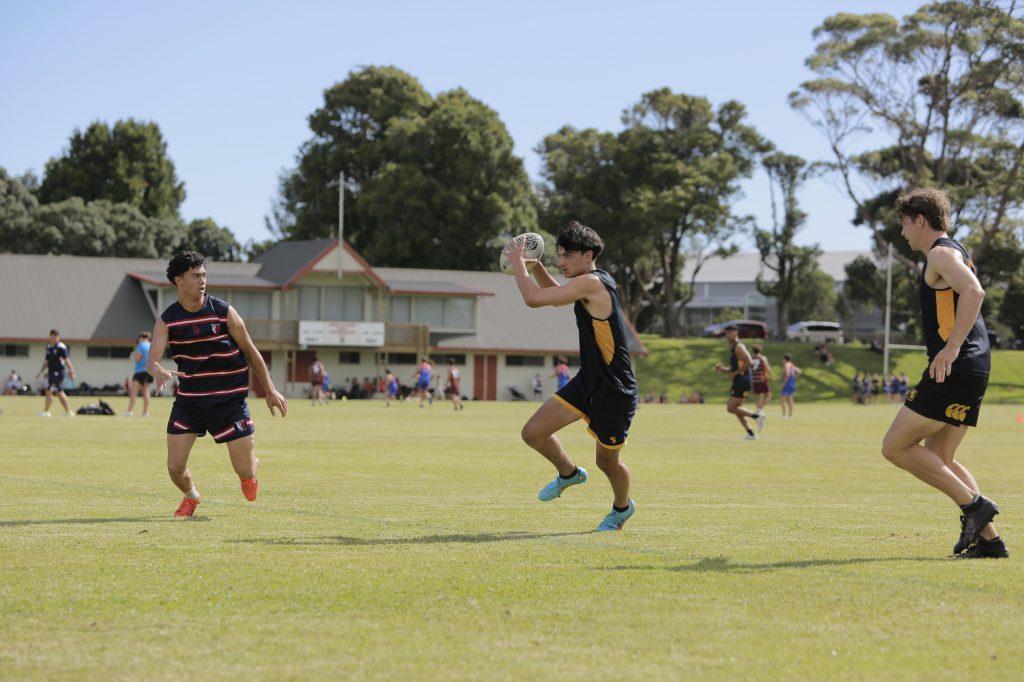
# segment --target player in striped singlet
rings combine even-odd
[[[979,486],[971,473],[955,459],[956,451],[967,432],[967,426],[976,426],[981,403],[988,384],[991,356],[987,332],[980,310],[985,293],[977,277],[975,267],[963,246],[946,236],[950,226],[950,204],[945,194],[936,189],[916,189],[898,198],[896,206],[904,237],[912,249],[927,255],[919,286],[923,329],[930,364],[916,387],[911,390],[883,440],[882,452],[886,459],[949,496],[961,509],[961,534],[952,552],[955,558],[1005,558],[1009,554],[991,522],[999,510],[994,502],[980,495]]]
[[[240,478],[242,491],[247,500],[255,501],[258,491],[257,471],[259,462],[254,453],[254,426],[246,403],[250,366],[266,391],[266,402],[273,416],[278,408],[284,417],[287,412],[287,401],[276,389],[264,360],[253,343],[240,316],[227,303],[206,293],[205,256],[186,250],[174,256],[167,267],[167,278],[178,287],[178,300],[167,308],[156,323],[147,368],[155,379],[157,394],[172,377],[179,378],[179,387],[167,426],[168,470],[171,480],[185,495],[174,517],[192,517],[200,499],[187,465],[196,438],[209,432],[216,443],[226,443],[233,468]],[[159,363],[168,347],[179,369],[166,371]]]
[[[620,457],[637,404],[638,391],[627,347],[626,323],[617,294],[615,282],[609,274],[596,268],[596,260],[603,251],[604,243],[593,229],[574,221],[560,229],[556,242],[561,268],[568,281],[562,286],[534,260],[527,264],[523,254],[523,245],[514,239],[507,248],[517,283],[525,303],[530,307],[574,305],[580,343],[580,369],[576,376],[540,407],[522,429],[522,439],[556,466],[558,476],[537,495],[541,501],[555,500],[569,486],[586,482],[588,475],[585,469],[574,464],[554,433],[581,419],[588,423],[588,432],[596,439],[596,464],[609,479],[614,497],[612,509],[597,527],[596,531],[617,531],[635,513],[636,504],[630,497],[630,472]]]

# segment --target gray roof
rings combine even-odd
[[[488,296],[493,295],[494,291],[484,291],[461,285],[453,282],[443,281],[434,282],[430,281],[411,281],[384,279],[388,289],[394,294],[458,295],[467,296]],[[380,268],[374,270],[380,275]]]
[[[226,274],[219,272],[218,265],[229,265],[227,264],[212,264],[208,264],[207,286],[211,288],[219,287],[240,288],[280,288],[276,284],[260,277],[244,274]],[[148,282],[171,288],[175,286],[168,281],[163,273],[132,271],[132,275]],[[258,263],[254,269],[259,270]]]
[[[258,272],[260,277],[279,286],[289,282],[337,240],[331,239],[319,239],[315,240],[291,241],[280,242],[253,260],[263,266]]]
[[[734,282],[752,282],[756,280],[758,273],[763,271],[759,252],[741,252],[727,258],[712,257],[703,264],[695,280],[699,283]],[[845,266],[861,255],[875,260],[871,251],[827,251],[820,255],[818,261],[820,269],[839,283],[846,282]],[[689,283],[695,264],[692,259],[687,259],[682,276],[684,282]],[[771,271],[765,270],[765,276],[772,275]]]
[[[572,307],[547,307],[532,309],[525,305],[513,277],[497,272],[485,272],[400,268],[373,268],[387,283],[404,281],[450,283],[471,289],[494,292],[493,296],[479,298],[477,303],[478,319],[476,335],[453,336],[437,339],[437,348],[444,350],[478,350],[522,352],[575,353],[579,352],[579,338]],[[636,353],[647,352],[631,328],[630,351]]]
[[[165,274],[167,262],[162,259],[135,259],[41,255],[0,254],[0,310],[4,311],[0,324],[0,340],[46,340],[50,328],[57,328],[66,342],[90,341],[133,342],[140,331],[153,329],[154,316],[142,287],[129,273],[137,273],[169,287]],[[245,282],[260,268],[259,264],[208,262],[211,283],[229,279]]]

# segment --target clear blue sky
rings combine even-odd
[[[17,176],[31,169],[41,176],[45,161],[60,154],[73,130],[96,120],[141,119],[158,123],[188,196],[181,210],[185,219],[210,217],[232,230],[241,241],[270,237],[263,226],[282,170],[293,166],[299,145],[311,136],[305,118],[322,104],[322,92],[362,65],[394,65],[416,76],[432,94],[460,86],[497,111],[508,128],[532,178],[538,179],[540,163],[532,148],[563,125],[618,131],[620,113],[644,92],[659,87],[707,97],[715,104],[734,98],[748,106],[749,121],[781,149],[813,161],[830,158],[823,137],[786,104],[786,95],[812,74],[803,66],[813,47],[811,32],[826,17],[839,12],[884,12],[902,17],[923,4],[923,0],[820,0],[816,2],[689,2],[523,1],[515,3],[451,2],[356,2],[180,0],[174,3],[93,1],[0,2],[0,88],[5,100],[0,110],[0,165]],[[867,249],[867,232],[850,226],[851,205],[830,181],[808,182],[800,198],[810,220],[797,241],[820,244],[827,249]],[[767,180],[761,174],[744,184],[746,196],[736,210],[770,219]]]

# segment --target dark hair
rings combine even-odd
[[[739,329],[737,325],[733,324],[728,324],[724,329],[724,331],[739,331]]]
[[[783,357],[784,360],[789,361],[791,360],[791,355],[789,354],[784,354]]]
[[[447,359],[447,363],[450,364],[455,364],[455,358],[453,357],[448,357]]]
[[[560,228],[556,241],[556,247],[560,247],[566,252],[581,252],[591,251],[593,260],[597,260],[604,248],[604,242],[594,230],[576,221],[571,221]]]
[[[755,353],[760,353],[764,350],[760,344],[755,344],[751,346],[751,348],[754,352]]]
[[[898,216],[906,216],[912,218],[923,216],[933,230],[945,232],[949,231],[951,210],[949,201],[945,193],[940,190],[932,188],[916,189],[900,196],[896,201],[895,208]]]
[[[175,278],[184,275],[187,271],[206,264],[206,257],[194,251],[183,251],[174,255],[169,262],[166,273],[168,279],[172,284],[176,284]]]
[[[144,331],[139,334],[138,338],[143,339],[150,339],[151,335],[149,331]]]
[[[56,329],[51,329],[49,333],[49,335],[58,335],[59,337],[59,331]]]

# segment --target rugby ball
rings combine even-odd
[[[533,259],[540,259],[544,250],[544,242],[542,236],[536,233],[524,233],[514,238],[516,241],[525,242],[524,254],[524,258],[528,260]],[[512,276],[514,272],[506,245],[500,253],[499,264],[501,271]]]

